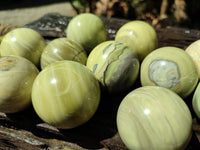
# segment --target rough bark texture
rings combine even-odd
[[[101,102],[98,110],[92,119],[85,124],[74,129],[66,130],[60,130],[42,122],[31,107],[21,112],[13,114],[8,114],[0,113],[0,149],[6,149],[13,150],[11,149],[38,150],[46,149],[53,150],[59,149],[68,150],[81,150],[88,149],[111,150],[127,150],[126,146],[122,142],[117,132],[116,121],[116,115],[118,107],[125,94],[125,93],[118,95],[109,95],[105,94],[101,96]],[[185,48],[194,41],[200,38],[200,31],[173,27],[165,27],[157,30],[159,42],[159,46],[176,46],[181,48]],[[49,14],[37,21],[26,25],[26,26],[34,29],[41,33],[48,41],[54,38],[65,36],[65,32],[68,22],[71,18],[66,17],[58,14]],[[111,19],[102,18],[106,26],[108,33],[108,40],[114,39],[117,30],[129,20]],[[189,150],[195,150],[199,146],[200,136],[200,124],[193,111],[192,112],[193,120],[193,136],[187,148]],[[186,101],[190,109],[192,110],[191,105],[191,95]],[[56,20],[61,20],[61,24],[56,24],[58,28],[54,28]],[[134,88],[141,86],[138,80]]]

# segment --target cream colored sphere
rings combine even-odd
[[[200,40],[198,40],[192,43],[187,47],[185,51],[191,56],[194,61],[198,71],[198,76],[200,79]]]

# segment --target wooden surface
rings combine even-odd
[[[8,114],[0,113],[0,149],[19,149],[34,150],[49,149],[56,150],[54,149],[75,150],[93,149],[106,150],[125,150],[127,149],[121,140],[117,132],[116,121],[116,115],[117,109],[120,103],[123,98],[129,91],[125,93],[121,93],[120,95],[114,95],[102,94],[101,98],[101,102],[99,107],[96,113],[92,119],[85,124],[81,126],[74,129],[64,130],[58,130],[58,129],[48,125],[38,118],[32,107],[30,107],[22,112],[17,113],[13,114]],[[194,41],[200,38],[200,30],[195,30],[171,27],[167,27],[165,28],[157,29],[158,36],[159,42],[159,47],[164,46],[176,46],[181,48],[185,48]],[[200,125],[199,121],[196,117],[191,107],[192,94],[185,100],[188,105],[191,111],[193,118],[193,135],[191,140],[187,148],[189,150],[196,150],[199,145],[200,137]],[[108,33],[108,40],[114,39],[115,33],[127,20],[114,19],[109,20],[102,18],[106,26]],[[62,30],[60,34],[46,28],[42,29],[41,27],[38,31],[48,40],[59,37],[65,36],[64,31],[65,28],[62,26]],[[57,15],[58,19],[65,21],[69,17],[61,16]],[[139,79],[136,84],[129,90],[131,90],[140,86]],[[63,25],[67,27],[67,23]],[[37,25],[33,27],[38,28]],[[56,23],[56,18],[54,18],[54,19]]]

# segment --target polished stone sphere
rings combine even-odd
[[[87,53],[88,55],[92,49],[97,45],[106,40],[107,36],[107,32],[104,24],[102,20],[97,16],[93,14],[89,13],[83,13],[76,16],[69,22],[66,32],[67,37],[79,43],[83,46]]]
[[[192,117],[190,111],[188,107],[185,103],[182,98],[172,91],[166,88],[155,86],[146,86],[135,89],[131,92],[124,98],[119,106],[117,114],[117,127],[121,138],[125,145],[131,150],[184,150],[188,144],[191,138],[192,132]]]
[[[2,56],[4,57],[0,57],[0,112],[11,113],[13,113],[21,111],[28,107],[31,103],[31,93],[32,87],[34,80],[38,74],[39,72],[35,65],[33,63],[26,59],[22,57],[18,56]]]
[[[149,54],[143,61],[141,65],[141,69],[140,76],[142,86],[144,86],[151,85],[164,87],[172,90],[178,94],[183,98],[189,96],[196,86],[198,81],[198,73],[194,62],[190,56],[183,50],[179,48],[173,47],[163,47],[157,49]]]
[[[68,60],[76,61],[80,63],[86,65],[87,55],[85,51],[81,45],[76,42],[71,40],[67,38],[57,38],[53,40],[45,47],[41,56],[41,68],[43,69],[48,65],[52,63],[57,61]]]
[[[191,56],[195,63],[198,71],[198,76],[200,80],[200,40],[198,40],[192,43],[187,47],[185,51]]]
[[[9,32],[4,36],[0,46],[0,50],[1,56],[15,55],[24,57],[26,58],[32,62],[37,66],[39,66],[40,61],[40,57],[44,48],[46,45],[46,43],[43,37],[37,32],[32,29],[26,28],[17,28]]]
[[[41,71],[35,80],[33,85],[32,94],[32,102],[34,109],[40,118],[45,122],[58,128],[65,129],[73,128],[83,124],[89,120],[93,116],[97,109],[100,101],[100,87],[98,81],[90,70],[83,65],[79,63],[74,61],[65,60],[63,61],[54,62]]]
[[[134,52],[136,52],[138,56],[140,61],[142,61],[145,57],[148,54],[152,51],[157,48],[158,44],[157,34],[153,27],[149,24],[147,22],[138,20],[133,20],[135,21],[131,21],[125,24],[117,31],[116,35],[115,40],[120,42],[125,43],[131,48],[132,48]]]
[[[111,93],[121,92],[128,89],[129,88],[133,85],[137,78],[138,77],[140,64],[137,56],[128,46],[122,43],[114,41],[107,41],[100,44],[93,49],[88,57],[88,59],[86,65],[94,74],[96,77],[100,82],[104,88],[106,90]]]
[[[192,106],[195,113],[200,120],[200,83],[198,83],[198,85],[196,89],[195,90],[192,101]]]

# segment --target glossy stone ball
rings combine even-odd
[[[117,127],[121,138],[124,143],[129,149],[134,150],[148,150],[152,149],[159,150],[166,150],[173,149],[184,150],[188,144],[191,138],[192,132],[192,117],[189,109],[184,102],[182,98],[172,91],[168,89],[162,87],[150,86],[146,86],[134,90],[127,95],[122,101],[118,109],[117,116]]]
[[[197,70],[195,64],[190,56],[183,50],[179,48],[173,47],[164,47],[157,49],[149,54],[143,61],[141,65],[141,69],[140,76],[142,86],[144,86],[151,85],[164,87],[172,90],[178,94],[183,98],[189,96],[196,86],[198,81],[198,75]]]
[[[195,90],[192,101],[192,106],[195,113],[200,120],[200,83],[198,83],[198,85],[196,89]]]
[[[185,51],[191,56],[195,63],[198,71],[198,76],[200,79],[200,40],[198,40],[192,43],[187,47]]]
[[[58,38],[53,40],[45,47],[45,48],[41,56],[41,68],[43,69],[48,65],[52,63],[57,61],[68,60],[76,61],[80,63],[86,65],[87,55],[85,51],[81,45],[76,42],[71,40],[67,38]]]
[[[83,65],[77,62],[65,60],[57,62],[51,64],[41,71],[35,80],[32,91],[32,103],[35,110],[39,117],[45,122],[58,128],[67,129],[76,127],[86,122],[93,116],[97,109],[99,104],[100,98],[100,89],[98,81],[90,70]]]
[[[114,41],[107,41],[100,44],[93,49],[88,57],[87,63],[86,66],[93,72],[96,77],[101,83],[106,90],[111,93],[121,92],[128,89],[129,87],[133,85],[136,80],[138,76],[139,71],[139,67],[140,67],[138,58],[136,54],[126,45],[122,43]]]
[[[0,112],[11,113],[19,112],[19,111],[23,110],[28,107],[31,103],[31,93],[32,87],[34,80],[38,74],[39,72],[38,70],[33,63],[26,59],[22,57],[18,56],[3,56],[5,57],[0,57]]]
[[[149,24],[147,22],[138,20],[133,20],[135,21],[131,21],[125,24],[117,31],[116,35],[115,40],[120,42],[125,43],[131,48],[132,48],[134,52],[136,52],[138,56],[140,61],[142,61],[146,56],[148,54],[152,51],[157,48],[158,44],[157,34],[153,27]]]
[[[89,13],[83,13],[76,16],[69,22],[66,32],[67,37],[79,43],[83,46],[87,53],[88,55],[92,49],[97,45],[106,40],[107,36],[107,32],[104,24],[102,20],[97,16],[93,14]]]
[[[15,55],[24,57],[31,61],[32,62],[37,66],[39,65],[40,61],[40,57],[44,48],[46,45],[46,43],[43,37],[37,32],[32,29],[26,28],[17,28],[7,33],[4,37],[2,41],[0,46],[0,50],[1,56]]]

